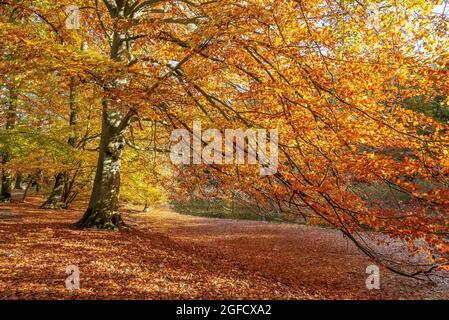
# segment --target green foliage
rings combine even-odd
[[[445,102],[448,97],[442,96],[438,96],[435,98],[430,100],[425,97],[421,95],[407,99],[401,104],[406,108],[433,118],[441,122],[448,123],[449,121],[449,106]]]
[[[256,207],[244,204],[240,202],[236,202],[233,204],[221,199],[202,200],[198,199],[187,202],[172,202],[176,211],[182,214],[186,214],[196,216],[215,218],[237,219],[246,220],[282,221],[279,214],[274,212],[265,212],[261,215]]]
[[[62,163],[66,163],[74,160],[74,153],[72,149],[68,144],[57,139],[51,136],[29,128],[18,128],[10,130],[0,130],[0,151],[9,153],[12,159],[18,160],[22,159],[31,161],[35,160],[39,162],[44,159]]]

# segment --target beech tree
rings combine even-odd
[[[84,228],[117,229],[125,226],[119,210],[120,172],[125,147],[140,149],[133,138],[133,131],[143,131],[155,122],[166,137],[174,128],[191,130],[193,120],[201,121],[203,129],[276,128],[279,132],[279,168],[275,175],[260,177],[258,166],[206,164],[182,167],[172,187],[180,197],[189,186],[215,181],[225,195],[239,193],[245,199],[262,208],[274,207],[284,214],[301,216],[306,220],[316,217],[341,231],[365,253],[394,271],[413,276],[427,273],[448,264],[448,159],[448,125],[404,106],[406,99],[420,97],[425,101],[447,96],[448,17],[434,10],[439,1],[362,1],[228,1],[151,0],[48,1],[0,1],[2,13],[13,8],[19,12],[26,27],[19,29],[2,17],[2,45],[14,48],[24,61],[27,52],[29,59],[20,66],[3,59],[1,70],[7,74],[30,67],[41,72],[52,70],[59,77],[76,77],[79,81],[96,85],[101,91],[101,133],[96,171],[88,208],[77,225]],[[369,241],[379,232],[408,242],[411,250],[428,254],[428,263],[417,268],[397,259],[381,255]],[[67,29],[65,6],[74,4],[80,9],[80,30]],[[165,146],[153,146],[153,151],[165,153],[170,143],[165,138]],[[394,200],[390,202],[375,196],[375,190]],[[79,49],[82,42],[89,47],[84,52]],[[440,105],[449,103],[445,97]]]

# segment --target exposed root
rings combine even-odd
[[[106,210],[96,210],[92,208],[89,208],[81,219],[74,226],[81,229],[91,229],[108,230],[112,230],[116,231],[121,230],[128,229],[128,228],[122,218],[120,212],[116,211],[111,212]]]

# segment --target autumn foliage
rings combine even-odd
[[[64,179],[62,190],[69,188],[72,195],[91,195],[88,209],[77,225],[84,228],[118,229],[126,226],[119,212],[118,191],[121,185],[125,201],[156,202],[166,198],[179,201],[194,196],[230,198],[238,194],[240,200],[259,208],[260,212],[275,211],[282,217],[297,217],[307,223],[316,221],[338,229],[369,257],[404,275],[417,276],[445,268],[449,261],[449,184],[449,128],[447,123],[411,107],[410,101],[418,99],[424,104],[433,103],[442,111],[448,108],[448,16],[435,9],[439,1],[332,1],[218,0],[214,1],[50,0],[32,1],[0,0],[0,33],[3,121],[0,144],[4,154],[2,167],[4,172],[51,177],[62,172]],[[203,129],[256,128],[279,129],[279,167],[276,175],[260,177],[258,165],[200,165],[174,166],[169,162],[170,133],[177,128],[191,129],[193,120],[201,121]],[[373,239],[385,243],[399,238],[426,261],[418,265],[403,259],[380,254],[372,244]],[[68,29],[64,7],[75,4],[80,10],[80,29]]]

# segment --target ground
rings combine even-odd
[[[373,263],[335,230],[298,225],[236,220],[214,219],[181,215],[166,209],[154,210],[147,213],[124,212],[125,220],[131,227],[129,231],[116,232],[104,231],[83,231],[73,228],[72,224],[82,216],[83,210],[44,210],[39,208],[42,199],[32,197],[25,203],[1,204],[0,209],[0,299],[282,299],[440,299],[449,297],[447,288],[397,275],[381,268],[381,290],[367,290],[365,284],[365,268]],[[69,290],[65,288],[66,266],[75,265],[80,269],[81,290]]]

